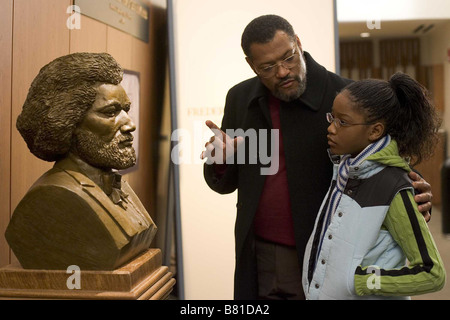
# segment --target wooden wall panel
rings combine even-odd
[[[155,180],[154,173],[157,166],[154,162],[157,139],[157,124],[158,118],[153,116],[161,106],[164,84],[164,74],[157,74],[159,62],[154,58],[164,57],[165,51],[154,44],[156,40],[165,39],[166,34],[155,34],[162,29],[154,24],[165,24],[165,8],[158,11],[159,19],[153,19],[153,9],[150,19],[150,42],[146,43],[95,20],[82,15],[80,30],[69,30],[66,25],[69,15],[66,10],[73,4],[73,0],[0,0],[2,11],[0,22],[0,78],[2,85],[0,89],[0,132],[4,138],[0,139],[0,149],[2,153],[0,160],[0,200],[2,204],[0,211],[0,267],[16,261],[15,257],[10,251],[4,238],[4,231],[16,206],[34,182],[53,165],[38,159],[31,154],[15,126],[16,120],[21,111],[31,83],[42,67],[56,58],[74,52],[107,52],[114,56],[123,68],[139,72],[141,77],[141,116],[139,132],[141,142],[139,151],[142,160],[138,169],[126,177],[150,213],[155,216]]]
[[[70,53],[81,52],[92,52],[97,53],[106,52],[107,48],[107,26],[100,22],[85,16],[81,16],[81,29],[78,30],[76,29],[71,30],[70,35]]]
[[[152,6],[150,14],[149,37],[149,43],[145,42],[133,37],[131,39],[131,62],[129,69],[140,73],[140,87],[141,91],[140,102],[140,121],[138,131],[140,144],[139,147],[139,157],[138,170],[127,174],[126,178],[137,194],[153,218],[156,219],[157,207],[156,199],[158,158],[157,159],[159,136],[159,131],[161,118],[160,114],[164,102],[166,62],[167,53],[166,50],[166,12],[164,8]],[[113,40],[109,36],[108,45],[110,51],[114,46],[109,42]],[[124,56],[125,63],[127,62]]]
[[[71,0],[41,0],[37,1],[21,0],[14,0],[14,18],[13,65],[12,96],[12,126],[11,139],[12,143],[11,154],[12,161],[11,168],[11,209],[14,209],[30,187],[44,172],[51,168],[52,164],[38,159],[30,153],[24,141],[15,127],[16,120],[21,111],[31,83],[39,71],[41,67],[58,57],[69,53],[69,30],[66,26],[67,15],[66,10],[71,4]]]
[[[132,43],[133,37],[129,35],[124,32],[114,28],[107,26],[107,52],[113,56],[124,69],[132,70],[132,59],[137,59],[134,57],[132,57]]]
[[[139,133],[140,137],[139,164],[139,170],[128,175],[128,179],[143,203],[153,218],[156,218],[157,208],[156,198],[157,188],[158,149],[161,115],[165,97],[166,57],[167,57],[166,46],[166,13],[165,9],[153,6],[150,13],[149,42],[147,43],[132,37],[132,54],[131,69],[140,72],[141,90],[140,124]]]
[[[11,72],[12,56],[12,32],[13,10],[13,4],[11,0],[0,0],[0,5],[2,12],[0,23],[0,93],[0,149],[1,153],[0,158],[0,247],[0,267],[9,263],[10,259],[10,251],[4,236],[3,236],[10,218],[10,188],[11,180],[10,171],[11,163],[10,152],[11,142],[10,138],[11,132],[11,80],[12,76]]]
[[[151,143],[155,138],[152,131],[152,112],[155,108],[155,105],[151,103],[152,99],[151,66],[151,58],[150,45],[146,43],[134,38],[131,45],[131,51],[133,58],[130,68],[134,71],[139,72],[140,76],[140,103],[139,128],[135,134],[139,134],[139,149],[138,170],[127,175],[127,179],[133,187],[149,213],[154,219],[154,194],[153,171],[154,165],[152,159],[152,152]],[[144,179],[141,177],[147,177]]]

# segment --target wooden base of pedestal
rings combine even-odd
[[[167,298],[171,292],[175,283],[173,276],[166,266],[162,266],[162,257],[160,249],[150,249],[127,264],[115,271],[83,271],[79,272],[80,289],[69,289],[70,285],[75,274],[66,270],[30,270],[17,266],[11,265],[0,269],[0,299],[79,299],[102,300],[115,299],[126,300],[162,300]]]

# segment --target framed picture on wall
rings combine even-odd
[[[128,114],[136,126],[137,130],[133,132],[134,141],[133,146],[136,152],[136,165],[133,167],[123,171],[124,174],[133,171],[137,170],[139,163],[139,125],[140,103],[140,76],[139,72],[132,71],[128,70],[124,70],[123,79],[121,84],[128,96],[131,101],[131,108]]]

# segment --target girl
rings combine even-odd
[[[408,299],[410,295],[421,294],[440,290],[445,282],[445,272],[442,261],[426,223],[414,200],[414,190],[408,177],[410,159],[415,164],[430,156],[436,143],[440,121],[422,86],[406,74],[397,73],[388,81],[369,79],[351,83],[335,98],[331,113],[327,113],[329,151],[331,159],[334,163],[334,174],[329,191],[322,204],[305,252],[303,271],[303,286],[307,299],[352,299],[397,298]]]

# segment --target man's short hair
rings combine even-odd
[[[255,19],[248,24],[243,33],[241,41],[241,45],[244,52],[246,56],[251,58],[250,48],[252,44],[257,43],[262,44],[270,42],[274,37],[277,31],[284,31],[290,37],[295,41],[295,33],[293,28],[291,24],[285,19],[279,16],[275,15],[264,15]]]
[[[51,162],[65,157],[71,148],[73,132],[94,102],[97,94],[96,86],[105,83],[118,85],[122,82],[123,70],[111,55],[104,53],[75,53],[58,58],[43,67],[32,83],[22,111],[17,120],[16,125],[31,152],[40,159]]]

